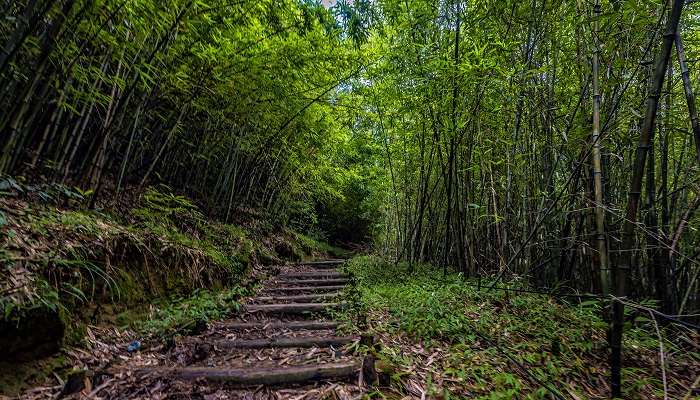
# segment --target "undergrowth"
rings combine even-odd
[[[124,288],[143,281],[145,277],[123,278],[135,272],[124,272],[128,265],[133,270],[138,271],[140,267],[134,266],[133,257],[139,264],[151,262],[163,266],[156,271],[167,281],[168,269],[175,274],[182,290],[193,290],[199,287],[210,286],[217,281],[233,282],[240,277],[247,262],[247,252],[251,248],[241,245],[244,239],[222,229],[218,230],[210,229],[203,235],[204,222],[193,206],[176,206],[174,202],[188,203],[180,197],[162,194],[161,198],[172,198],[172,202],[166,203],[158,200],[158,190],[149,189],[143,200],[134,211],[135,223],[127,225],[114,216],[97,210],[57,208],[55,203],[46,204],[5,198],[3,204],[7,205],[0,251],[3,267],[4,286],[0,294],[1,318],[18,321],[28,312],[39,307],[68,310],[98,300],[107,294],[111,302],[121,302],[124,294],[139,294],[138,299],[143,298],[143,291],[135,288]],[[155,296],[174,285],[156,282],[156,277],[147,268],[147,288]],[[189,229],[193,220],[197,230]],[[14,181],[12,188],[23,187]],[[193,281],[188,285],[183,279]],[[38,198],[53,198],[46,195]],[[225,240],[230,246],[223,246]]]
[[[295,239],[297,248],[296,250],[301,253],[323,253],[330,254],[336,257],[343,258],[349,258],[353,255],[351,252],[328,244],[311,237],[302,234],[297,232],[291,233]]]
[[[121,329],[134,328],[143,337],[162,336],[181,332],[186,334],[188,328],[194,329],[195,323],[223,320],[238,312],[240,308],[239,299],[252,291],[245,287],[236,287],[231,289],[222,291],[212,291],[204,289],[197,289],[189,296],[173,295],[164,304],[163,308],[152,307],[146,319],[135,321],[134,326],[124,325]]]
[[[376,257],[363,257],[351,261],[347,268],[357,278],[365,310],[370,315],[370,325],[378,336],[406,338],[392,341],[399,344],[386,346],[378,356],[392,360],[399,367],[395,379],[403,382],[404,394],[421,395],[421,391],[436,398],[551,398],[551,394],[497,348],[496,344],[520,363],[537,379],[566,398],[604,398],[609,395],[609,350],[606,339],[607,324],[601,316],[601,302],[570,303],[544,295],[479,290],[468,281],[454,275],[443,278],[442,271],[429,265],[393,264]],[[652,321],[644,316],[631,315],[623,345],[625,362],[623,381],[625,396],[637,398],[663,398],[664,392],[658,358],[659,344]],[[683,397],[694,380],[687,371],[699,368],[700,355],[665,336],[663,343],[666,355],[669,395]],[[662,328],[662,332],[670,333],[671,327]]]
[[[221,223],[205,218],[194,203],[162,184],[145,190],[121,216],[102,209],[88,210],[85,197],[90,194],[58,185],[30,186],[21,179],[0,175],[0,321],[21,325],[22,320],[38,309],[49,309],[70,319],[76,317],[76,310],[96,307],[94,311],[81,312],[85,321],[95,324],[106,308],[120,312],[120,308],[136,306],[143,308],[159,298],[173,296],[174,304],[163,313],[174,312],[174,318],[194,318],[196,312],[202,312],[201,318],[207,319],[227,301],[215,292],[225,287],[240,289],[237,285],[249,267],[263,263],[282,262],[282,257],[301,258],[302,254],[317,253],[332,249],[312,239],[287,231],[278,235],[266,220],[253,219],[238,226]],[[201,303],[188,307],[183,299],[191,297]],[[289,248],[285,255],[278,255],[277,248]]]

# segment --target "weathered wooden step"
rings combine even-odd
[[[276,278],[286,279],[301,278],[312,278],[316,277],[335,278],[348,278],[348,275],[339,272],[333,271],[328,271],[326,272],[311,272],[301,273],[281,274],[276,276]]]
[[[260,301],[278,301],[282,302],[286,301],[305,302],[310,302],[314,301],[334,298],[338,297],[343,294],[340,292],[332,292],[334,293],[311,294],[306,295],[284,296],[264,296],[255,298],[255,300]]]
[[[351,281],[348,279],[298,279],[294,280],[278,280],[277,283],[283,283],[286,285],[296,285],[319,286],[324,286],[345,285],[350,284]]]
[[[347,287],[343,285],[336,285],[334,286],[315,286],[293,287],[267,288],[264,290],[267,291],[285,292],[306,291],[322,292],[329,291],[338,291]]]
[[[335,269],[345,261],[343,260],[325,260],[327,261],[304,262],[299,263],[296,265],[305,266],[311,268],[320,270],[321,269]]]
[[[342,259],[326,259],[328,260],[309,261],[296,263],[299,265],[306,265],[310,266],[317,265],[334,265],[341,264],[346,260]]]
[[[332,309],[346,308],[350,304],[346,302],[340,303],[295,303],[281,304],[259,305],[246,305],[243,307],[243,311],[248,313],[257,312],[280,313],[291,314],[316,313],[322,313]]]
[[[276,338],[264,339],[242,340],[215,342],[209,343],[219,348],[241,348],[252,349],[275,348],[297,348],[326,347],[333,346],[338,347],[346,345],[358,339],[355,337],[339,337],[317,338],[305,338]]]
[[[263,322],[241,323],[230,323],[216,324],[217,327],[232,330],[243,330],[258,329],[263,330],[269,328],[273,328],[295,330],[335,330],[340,326],[340,322],[330,322],[312,321],[308,322],[302,321],[300,322]]]
[[[344,379],[357,377],[361,367],[360,363],[331,363],[314,365],[294,367],[263,369],[236,369],[226,370],[219,367],[205,368],[151,368],[134,371],[133,375],[140,378],[153,375],[160,376],[166,375],[181,380],[197,380],[202,379],[212,381],[223,381],[230,383],[248,385],[276,385],[298,383],[311,381]]]
[[[337,268],[338,264],[334,264],[330,263],[332,264],[314,264],[310,265],[304,264],[304,266],[317,270],[337,270]]]

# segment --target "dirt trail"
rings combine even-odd
[[[281,267],[263,283],[263,287],[256,296],[248,298],[237,317],[230,320],[208,324],[206,330],[199,335],[182,337],[143,351],[131,354],[95,340],[98,348],[92,350],[91,357],[84,357],[87,368],[97,372],[77,383],[80,389],[68,397],[75,398],[110,399],[132,399],[136,398],[167,399],[352,399],[362,394],[362,357],[356,350],[361,340],[361,333],[352,323],[336,321],[334,310],[352,306],[344,299],[352,280],[337,270],[342,260],[329,260]],[[117,352],[120,364],[104,368],[89,368],[89,361],[101,352]],[[56,398],[56,393],[39,389],[34,392],[40,398]],[[371,373],[369,365],[365,365],[365,373]]]

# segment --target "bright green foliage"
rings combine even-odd
[[[190,296],[186,297],[179,295],[174,296],[167,300],[163,308],[153,308],[146,319],[135,322],[135,327],[125,326],[121,328],[135,328],[140,332],[142,337],[172,333],[184,333],[185,328],[197,322],[219,321],[236,313],[239,308],[238,299],[250,292],[244,288],[233,289],[214,293],[207,290],[195,290]]]
[[[662,93],[648,93],[668,8],[668,1],[500,1],[342,1],[329,10],[310,0],[138,0],[30,0],[3,3],[0,30],[0,169],[0,193],[89,208],[120,206],[120,194],[147,190],[135,206],[135,226],[164,253],[200,257],[236,273],[250,256],[275,261],[270,245],[253,252],[252,235],[224,226],[259,211],[269,220],[259,230],[287,232],[285,227],[302,233],[299,246],[311,249],[326,240],[347,245],[373,240],[380,252],[405,265],[406,275],[381,277],[387,282],[407,279],[429,262],[442,268],[430,274],[457,272],[468,278],[495,276],[540,287],[602,292],[601,270],[618,268],[621,253],[623,210],[629,196],[630,173],[648,99],[661,95],[636,232],[630,281],[637,301],[653,297],[667,313],[696,315],[700,304],[698,165],[676,54]],[[431,336],[453,343],[465,325],[465,301],[483,295],[455,289],[455,282],[433,288],[424,273],[417,280],[438,293],[432,297],[387,286],[392,308],[409,304],[403,297],[422,305],[404,316],[413,322],[401,328],[420,338]],[[700,2],[685,3],[680,31],[688,60],[698,60]],[[601,170],[592,163],[593,104],[600,104]],[[104,281],[97,263],[76,266],[47,261],[47,265]],[[479,300],[537,319],[496,294]],[[559,310],[549,299],[540,305],[525,298],[526,305],[546,316]],[[77,300],[90,297],[78,284],[64,290]],[[599,329],[600,321],[573,313],[590,329]],[[516,336],[517,330],[494,316],[493,324]],[[14,217],[0,209],[0,227],[8,226]],[[505,391],[519,390],[508,376],[501,381]],[[518,323],[516,327],[539,339],[530,325]],[[692,85],[700,76],[692,64],[688,76]],[[597,55],[599,70],[593,77],[593,54]],[[210,217],[225,223],[213,228]],[[454,365],[452,374],[467,374]],[[135,233],[118,228],[118,235]]]
[[[353,124],[354,135],[372,140],[378,183],[373,185],[384,220],[378,241],[397,261],[432,262],[472,277],[506,269],[506,276],[525,277],[532,283],[552,287],[562,282],[578,288],[599,291],[596,273],[588,267],[596,264],[594,219],[588,219],[593,205],[593,172],[590,157],[591,133],[591,69],[593,11],[589,3],[568,1],[540,2],[479,1],[475,2],[382,1],[371,14],[385,23],[369,38],[365,52],[378,60],[352,86],[350,96],[357,109]],[[611,267],[617,264],[622,210],[626,202],[634,149],[639,132],[653,58],[661,41],[666,2],[603,2],[599,33],[601,68],[603,179],[606,234]],[[649,270],[663,259],[681,260],[668,254],[674,232],[680,233],[677,250],[692,259],[697,252],[697,232],[680,223],[685,210],[695,210],[697,200],[691,182],[698,169],[684,95],[675,56],[669,96],[663,94],[651,176],[642,216],[647,229],[635,254],[639,259],[632,284],[667,300],[670,308],[687,296],[697,302],[696,290],[679,284],[680,275],[662,276],[663,268]],[[688,3],[681,22],[688,60],[696,57],[698,40],[697,3]],[[689,226],[698,225],[697,213],[690,212]],[[662,294],[662,281],[673,279],[666,290],[674,293]],[[691,82],[697,82],[697,68],[690,68]],[[690,281],[698,274],[697,268],[682,279]]]
[[[5,197],[0,200],[8,206],[4,213],[6,220],[0,236],[0,319],[18,322],[29,313],[38,308],[64,313],[77,309],[98,307],[114,302],[116,309],[133,308],[139,314],[145,304],[161,296],[187,296],[207,288],[214,290],[225,288],[237,293],[237,286],[251,264],[280,263],[283,258],[299,259],[324,253],[347,256],[346,252],[276,225],[255,215],[247,215],[241,225],[222,224],[206,218],[190,200],[174,193],[164,184],[147,188],[123,220],[99,211],[80,208],[73,210],[58,210],[55,205],[70,202],[85,204],[83,196],[60,185],[48,185],[40,188],[27,185],[22,180],[3,177],[0,183],[12,198]],[[192,312],[180,310],[178,320],[196,317]],[[200,317],[210,319],[221,308],[213,307]],[[276,254],[281,241],[284,254]],[[211,292],[207,296],[226,296]]]
[[[0,85],[3,89],[0,117],[1,143],[0,172],[16,173],[26,165],[31,178],[39,177],[82,190],[94,207],[100,198],[111,202],[113,194],[105,191],[108,182],[116,181],[115,193],[137,182],[141,187],[154,178],[176,189],[177,196],[187,193],[201,200],[200,213],[232,221],[239,205],[254,206],[303,231],[317,228],[316,207],[342,201],[346,175],[351,175],[352,165],[339,166],[338,159],[349,148],[348,133],[335,106],[344,95],[337,89],[350,78],[361,72],[368,61],[358,48],[367,40],[369,22],[364,15],[371,8],[368,2],[342,3],[328,11],[318,2],[301,0],[229,1],[176,0],[171,2],[102,0],[38,1],[7,3],[0,27],[0,44],[5,50],[0,58]]]
[[[405,263],[393,265],[379,258],[365,257],[351,261],[347,269],[356,275],[370,324],[381,338],[388,337],[379,356],[391,359],[399,365],[395,379],[418,382],[428,394],[456,398],[510,398],[521,396],[532,398],[550,398],[548,393],[524,374],[500,352],[477,333],[474,328],[498,344],[525,366],[539,379],[559,391],[568,399],[573,394],[581,398],[606,394],[604,388],[609,379],[608,348],[605,331],[607,326],[600,318],[598,302],[571,303],[540,295],[478,290],[474,282],[455,276],[439,279],[431,278],[441,270],[426,264],[409,266]],[[629,358],[637,360],[644,367],[658,362],[658,340],[649,319],[639,318],[627,337],[625,345]],[[629,396],[663,392],[658,369],[654,374],[648,367],[625,371],[629,384]],[[700,356],[686,351],[676,344],[663,340],[667,354],[678,352],[682,353],[667,365],[668,373],[684,376],[684,372],[700,365]],[[682,386],[671,384],[671,392],[685,394]],[[429,379],[421,378],[428,373]]]
[[[203,221],[188,200],[153,190],[148,191],[144,204],[135,215],[143,220],[129,226],[114,217],[95,211],[58,211],[54,206],[55,201],[80,198],[76,193],[68,197],[63,190],[47,192],[48,188],[36,189],[13,180],[13,194],[27,193],[50,204],[15,202],[7,211],[7,223],[0,236],[0,250],[2,293],[0,297],[0,318],[17,322],[26,314],[37,308],[47,308],[57,312],[112,301],[131,306],[139,302],[166,291],[181,293],[205,286],[213,287],[236,282],[243,272],[254,246],[240,230]],[[159,268],[164,262],[173,263],[172,268]],[[160,266],[151,272],[148,263]],[[176,203],[182,207],[169,207]]]

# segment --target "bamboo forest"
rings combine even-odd
[[[700,125],[694,93],[700,90],[700,0],[0,0],[0,317],[0,399],[529,399],[700,399]]]

